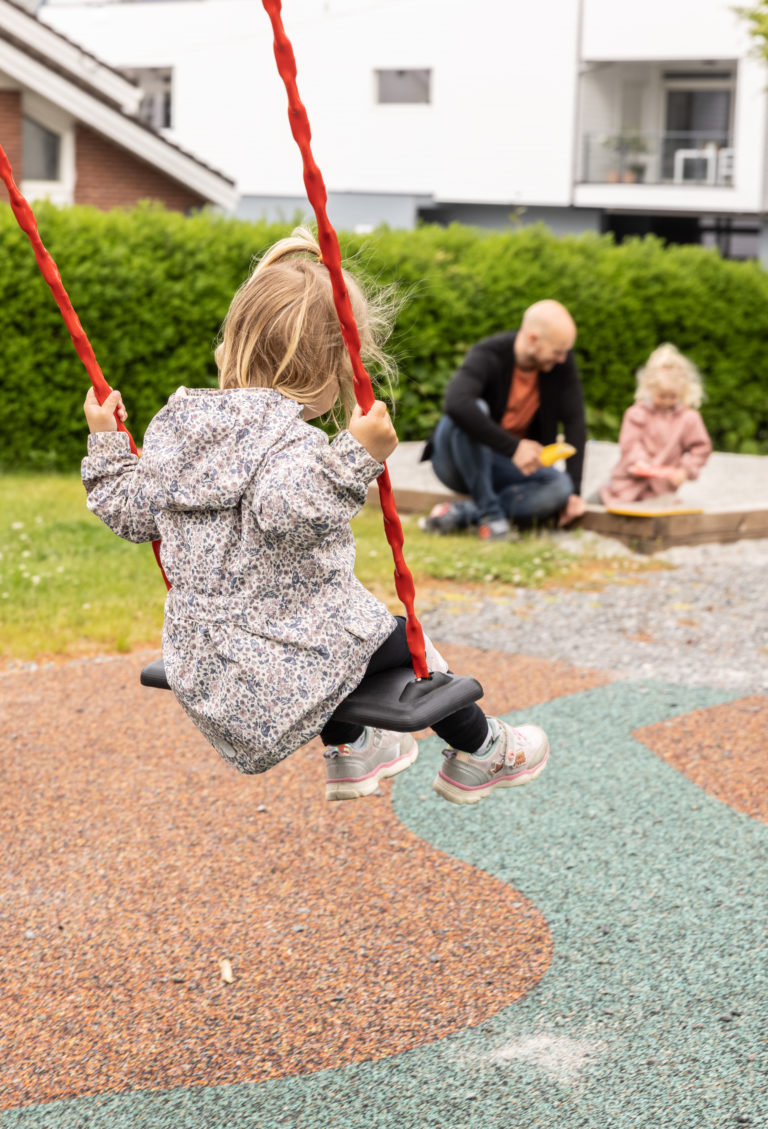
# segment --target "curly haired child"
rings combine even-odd
[[[619,436],[620,458],[611,475],[610,481],[599,489],[600,500],[607,506],[650,500],[670,499],[685,481],[696,479],[711,453],[712,444],[698,409],[703,397],[701,378],[695,365],[672,344],[664,343],[654,350],[638,373],[635,402],[624,414]]]

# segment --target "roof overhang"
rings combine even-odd
[[[14,3],[7,0],[0,0],[0,27],[5,36],[12,37],[28,46],[31,51],[56,61],[58,67],[68,70],[86,82],[97,86],[103,96],[112,100],[127,114],[137,113],[142,94],[140,87],[75,43]]]
[[[234,210],[239,197],[235,184],[228,178],[200,162],[130,115],[136,112],[141,96],[141,89],[7,0],[0,1],[0,68],[22,87],[35,92],[109,140],[183,185],[206,200],[226,210]],[[72,71],[72,78],[67,77],[66,70]]]

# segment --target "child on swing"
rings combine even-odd
[[[326,798],[337,801],[371,794],[382,778],[397,775],[416,760],[418,748],[411,734],[335,722],[330,715],[366,674],[411,664],[403,618],[395,618],[354,576],[355,545],[349,522],[364,505],[369,487],[398,443],[385,403],[377,401],[366,416],[354,404],[352,370],[334,307],[330,278],[312,234],[300,228],[269,250],[233,297],[216,354],[220,388],[179,388],[147,428],[141,460],[130,452],[127,434],[117,431],[114,412],[123,420],[128,414],[116,389],[100,407],[91,389],[83,406],[91,435],[81,469],[90,507],[117,535],[138,543],[162,538],[162,564],[171,586],[165,605],[163,652],[167,680],[184,710],[214,748],[241,773],[264,772],[318,734],[325,744]],[[534,725],[513,728],[471,704],[433,725],[448,747],[433,787],[445,799],[458,803],[477,802],[497,787],[523,784],[540,773],[550,752],[546,734]],[[366,358],[388,369],[381,343],[389,329],[383,307],[367,300],[354,278],[344,274]],[[341,405],[349,424],[332,440],[308,422]],[[425,640],[428,669],[444,671],[448,668],[429,640]]]
[[[636,401],[624,414],[619,436],[620,458],[611,475],[610,481],[599,489],[600,500],[608,507],[637,501],[660,505],[677,502],[676,492],[685,481],[696,479],[711,453],[712,444],[698,409],[703,397],[701,378],[695,365],[673,345],[666,343],[655,349],[637,375]]]

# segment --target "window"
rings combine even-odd
[[[712,164],[718,151],[731,152],[734,93],[733,75],[730,71],[715,70],[708,72],[668,72],[664,75],[665,93],[665,131],[662,158],[662,174],[665,179],[706,183],[726,182],[719,176],[716,165]]]
[[[693,139],[710,139],[720,145],[729,144],[732,123],[733,85],[733,74],[729,71],[713,71],[709,72],[667,72],[664,76],[666,91],[666,132],[690,134]]]
[[[22,122],[23,173],[25,180],[46,181],[57,181],[61,179],[61,137],[31,118],[24,116]]]
[[[167,68],[122,68],[121,73],[139,85],[143,94],[138,113],[139,120],[157,130],[172,127],[172,69]]]
[[[377,103],[384,104],[406,103],[411,104],[428,104],[431,100],[431,69],[388,69],[376,71],[377,87]]]
[[[667,90],[667,131],[689,133],[697,138],[706,139],[710,138],[719,145],[729,144],[731,115],[731,92],[727,90]]]

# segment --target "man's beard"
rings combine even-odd
[[[525,372],[529,372],[540,369],[539,363],[533,353],[527,353],[523,359],[518,364],[518,368]]]

